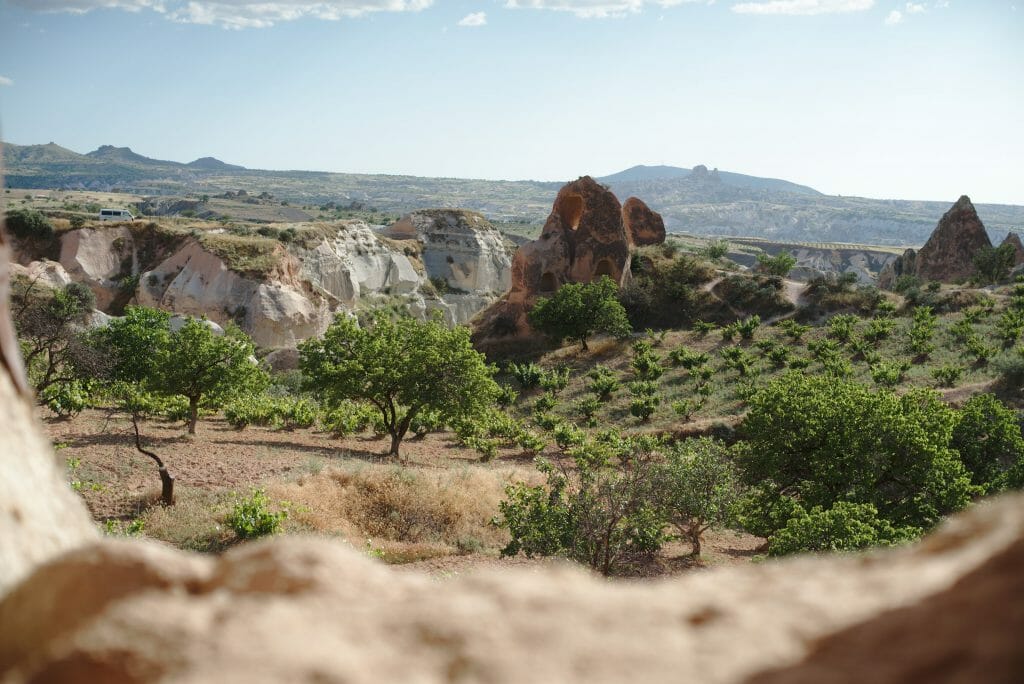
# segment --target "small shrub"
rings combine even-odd
[[[263,489],[253,489],[248,497],[238,500],[224,522],[242,539],[251,539],[273,534],[277,532],[283,519],[287,516],[286,511],[272,512],[269,508],[269,502]]]
[[[963,370],[960,366],[947,365],[932,369],[931,374],[939,386],[946,387],[953,387],[959,380],[962,375]]]

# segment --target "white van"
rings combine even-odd
[[[110,209],[102,209],[99,213],[98,220],[105,221],[134,221],[134,217],[128,210]]]

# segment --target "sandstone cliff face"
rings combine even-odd
[[[277,266],[268,274],[256,275],[239,272],[193,237],[165,238],[157,250],[138,230],[121,226],[72,230],[61,237],[60,262],[23,260],[25,273],[62,285],[71,280],[86,283],[96,295],[98,309],[116,314],[124,304],[134,302],[192,316],[204,315],[222,325],[234,320],[261,346],[271,348],[294,347],[299,341],[322,333],[337,312],[384,303],[398,303],[422,318],[438,310],[449,325],[464,323],[502,294],[510,282],[511,260],[500,233],[478,214],[454,210],[434,210],[406,215],[388,238],[361,221],[337,223],[311,244],[277,245]],[[444,282],[444,291],[436,294],[434,283]],[[125,288],[137,276],[137,290]]]
[[[629,198],[624,208],[610,191],[587,175],[564,186],[559,192],[539,238],[520,247],[513,258],[510,289],[504,297],[479,315],[474,322],[476,342],[484,346],[530,335],[527,313],[539,297],[551,295],[566,283],[589,283],[606,275],[621,286],[630,280],[630,249],[632,245],[657,244],[664,241],[665,229],[661,217],[636,198]]]
[[[916,252],[909,250],[879,274],[880,287],[891,288],[900,275],[912,275],[922,280],[946,282],[968,278],[975,273],[973,258],[979,249],[992,246],[986,230],[969,198],[965,194],[943,215],[925,245]]]

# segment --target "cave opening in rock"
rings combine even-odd
[[[603,258],[597,264],[594,273],[594,280],[598,279],[602,276],[614,277],[614,267],[612,261],[607,258]]]
[[[557,281],[553,273],[549,272],[545,272],[541,277],[539,290],[542,292],[553,292],[557,290]]]
[[[564,197],[559,204],[559,214],[564,225],[575,231],[578,229],[583,212],[583,199],[581,195],[569,194]]]

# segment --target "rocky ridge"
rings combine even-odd
[[[240,267],[212,246],[214,236],[246,248],[245,240],[226,235],[157,236],[155,228],[134,224],[90,227],[67,231],[60,236],[59,258],[53,262],[25,248],[17,251],[18,260],[28,272],[41,273],[58,285],[71,281],[86,283],[96,295],[98,310],[117,315],[128,302],[158,307],[180,314],[206,317],[220,324],[237,323],[263,348],[287,348],[324,331],[336,313],[392,302],[423,318],[438,310],[449,324],[464,323],[508,288],[511,260],[501,234],[478,214],[454,210],[436,210],[407,214],[391,232],[382,232],[362,222],[350,221],[316,227],[297,225],[298,230],[309,229],[310,239],[288,245],[263,238],[253,238],[269,265],[261,271]]]

